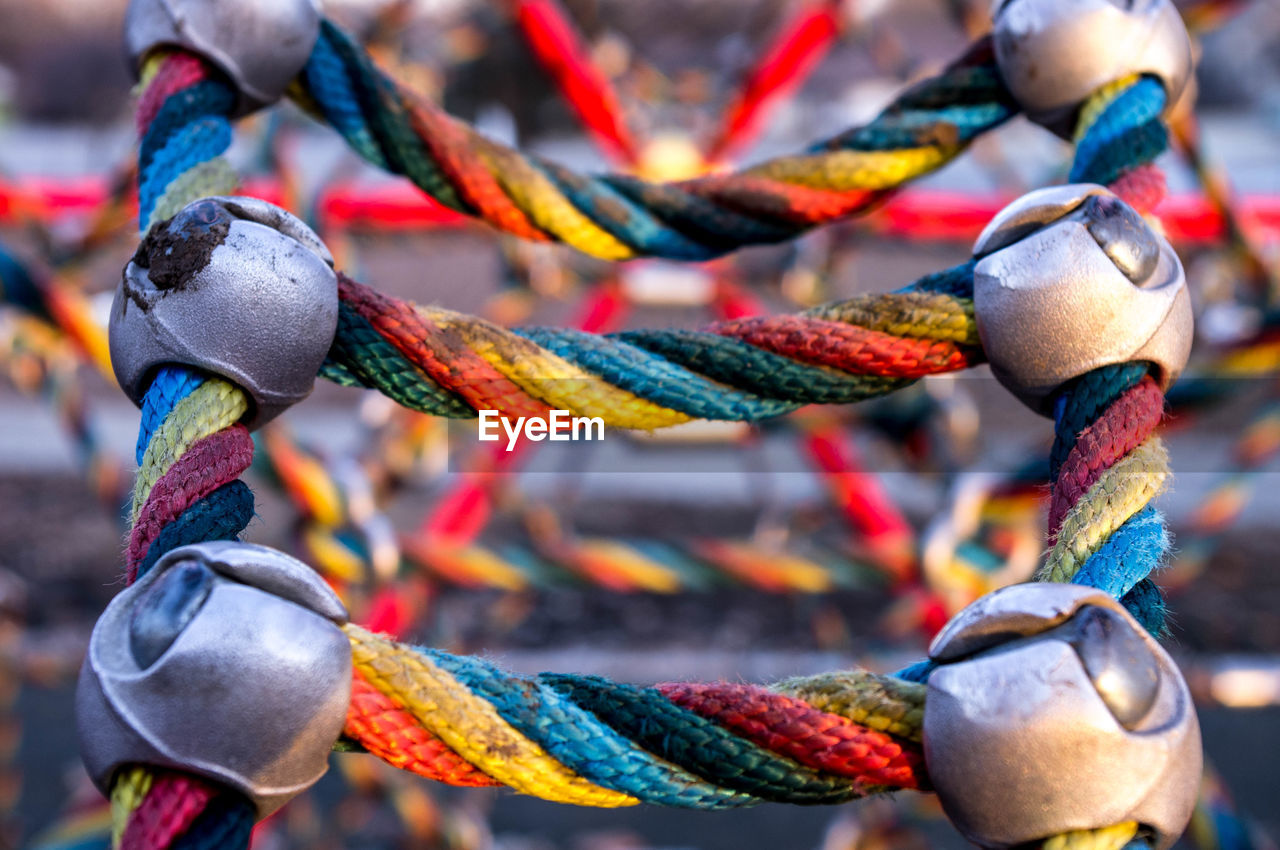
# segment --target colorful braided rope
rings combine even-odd
[[[358,681],[345,732],[368,749],[423,775],[466,786],[499,782],[553,800],[602,807],[650,803],[718,809],[763,800],[830,804],[882,789],[927,787],[918,744],[925,666],[888,678],[852,672],[762,686],[677,684],[645,689],[580,675],[512,675],[478,659],[409,647],[349,626]],[[482,406],[521,416],[559,406],[630,428],[656,428],[697,417],[757,419],[812,401],[847,401],[883,393],[921,376],[980,363],[965,264],[888,295],[855,299],[797,316],[727,322],[700,332],[649,331],[601,337],[546,328],[511,332],[469,317],[395,301],[343,278],[341,326],[325,374],[343,383],[368,384],[421,411],[457,417]],[[500,148],[425,104],[412,101],[337,29],[326,23],[299,92],[367,159],[404,174],[439,201],[530,239],[557,239],[596,255],[618,259],[645,254],[701,260],[747,244],[789,239],[805,228],[859,210],[879,193],[939,165],[1014,112],[984,43],[938,78],[906,93],[873,125],[842,135],[809,155],[773,161],[741,174],[661,187],[613,177],[587,179]],[[1049,579],[1126,573],[1126,601],[1145,588],[1160,557],[1140,557],[1164,456],[1151,435],[1160,401],[1144,384],[1144,364],[1099,369],[1072,385],[1058,405],[1055,474],[1063,472],[1059,533]],[[237,422],[244,409],[243,393],[223,381],[164,369],[148,393],[128,558],[133,575],[181,540],[234,538],[252,515],[252,496],[236,480],[252,451]],[[140,178],[144,221],[155,221],[227,174],[216,162],[229,139],[227,90],[186,56],[170,55],[153,61],[140,115],[143,139]],[[253,815],[244,800],[162,772],[124,771],[114,793],[123,847],[244,847]],[[1163,91],[1130,79],[1103,93],[1086,109],[1075,172],[1082,179],[1131,177],[1161,146]],[[1123,847],[1135,837],[1135,823],[1049,839],[1045,847]],[[1137,605],[1151,623],[1159,595],[1146,594]]]
[[[130,532],[126,552],[126,580],[133,582],[171,548],[206,540],[235,539],[253,517],[253,495],[239,477],[251,460],[253,446],[243,425],[237,424],[247,405],[242,392],[228,383],[175,368],[162,368],[144,398],[137,450],[139,470],[130,512]],[[238,181],[222,155],[231,142],[232,91],[205,63],[187,53],[156,53],[144,64],[137,120],[140,142],[138,178],[140,223],[144,232],[155,222],[170,217],[196,197],[231,192]],[[241,796],[173,772],[136,768],[116,778],[113,788],[113,846],[127,850],[199,850],[247,845],[254,820],[253,807]]]
[[[1076,583],[1096,587],[1121,600],[1140,623],[1158,636],[1164,629],[1164,605],[1159,589],[1148,576],[1161,567],[1171,544],[1163,517],[1151,504],[1171,477],[1166,450],[1156,431],[1164,412],[1164,395],[1148,375],[1148,364],[1138,362],[1097,368],[1062,390],[1055,406],[1055,439],[1050,454],[1051,497],[1049,536],[1052,547],[1035,580]],[[1100,90],[1082,109],[1071,180],[1108,184],[1140,210],[1151,210],[1163,197],[1164,179],[1150,163],[1168,145],[1168,132],[1160,118],[1164,100],[1149,77],[1119,81]]]
[[[236,539],[253,516],[253,495],[239,477],[252,461],[253,443],[239,419],[247,408],[242,391],[216,378],[199,379],[185,369],[162,367],[147,391],[139,443],[144,444],[131,512],[132,524],[126,551],[126,579],[132,583],[166,551],[185,544],[218,539]],[[176,772],[136,768],[116,777],[112,795],[114,821],[118,827],[112,845],[127,850],[196,850],[247,846],[254,819],[253,807],[239,795]]]
[[[672,184],[656,184],[621,175],[583,177],[551,162],[514,151],[487,139],[384,75],[352,39],[329,21],[323,21],[318,42],[295,87],[295,100],[328,122],[367,161],[408,178],[438,203],[525,239],[562,242],[591,255],[613,260],[650,256],[689,261],[707,260],[747,245],[788,241],[810,228],[865,210],[886,192],[948,163],[978,136],[1004,123],[1018,110],[999,77],[989,43],[981,40],[943,73],[903,93],[871,124],[847,131],[799,155],[771,160],[735,174],[711,176]]]
[[[799,315],[718,323],[702,331],[632,331],[604,336],[547,327],[509,331],[478,318],[421,307],[383,295],[342,276],[339,283],[342,317],[324,375],[376,389],[419,412],[450,416],[473,415],[475,410],[494,409],[507,416],[544,415],[549,407],[603,419],[606,426],[646,429],[677,424],[694,418],[752,421],[779,415],[806,403],[848,403],[892,392],[925,375],[959,370],[982,362],[970,298],[924,289],[936,281],[933,275],[897,293],[857,297]],[[944,277],[953,289],[962,290],[971,267],[967,263]]]

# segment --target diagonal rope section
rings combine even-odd
[[[488,139],[380,71],[362,48],[330,21],[323,21],[317,43],[293,90],[294,99],[338,131],[355,151],[374,165],[405,176],[442,206],[480,219],[498,229],[525,239],[562,242],[588,254],[613,261],[648,256],[687,261],[704,261],[745,246],[791,240],[810,228],[865,211],[884,194],[953,160],[975,138],[999,126],[1017,113],[1017,106],[1001,80],[989,39],[981,39],[942,73],[903,92],[870,124],[847,131],[800,154],[771,160],[739,172],[667,184],[648,183],[623,175],[584,176],[548,161],[510,149]]]

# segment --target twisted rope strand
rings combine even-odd
[[[816,710],[802,701],[749,685],[724,683],[716,684],[670,683],[656,686],[658,691],[675,704],[714,721],[761,746],[790,757],[799,763],[819,771],[848,777],[860,784],[864,792],[876,790],[878,786],[916,789],[921,787],[924,769],[920,752],[906,747],[889,736],[857,725],[840,716]]]
[[[645,256],[691,261],[704,261],[744,246],[789,240],[813,226],[860,212],[891,190],[950,161],[977,137],[1016,114],[1016,105],[1001,81],[988,39],[980,40],[943,73],[904,92],[874,121],[814,146],[808,153],[767,161],[734,175],[718,175],[672,184],[653,184],[620,175],[586,176],[492,142],[387,77],[349,36],[325,20],[317,44],[293,91],[300,104],[319,113],[363,157],[378,166],[407,177],[435,201],[525,239],[561,241],[594,256],[617,260]]]
[[[238,423],[249,407],[242,390],[224,381],[211,378],[178,402],[149,442],[137,475],[131,508],[131,524],[136,524],[149,495],[163,475],[198,442]]]
[[[1037,576],[1040,580],[1069,582],[1081,565],[1126,522],[1140,511],[1162,491],[1170,476],[1167,452],[1158,437],[1151,436],[1105,471],[1080,501],[1071,508],[1063,519],[1058,538],[1044,566]]]
[[[545,416],[552,407],[583,416],[600,416],[607,426],[648,429],[700,418],[754,421],[784,413],[810,401],[846,401],[884,394],[924,375],[955,371],[982,361],[970,297],[909,288],[884,295],[859,296],[794,316],[721,322],[701,331],[651,330],[602,335],[548,328],[509,331],[475,317],[420,307],[382,295],[341,275],[338,291],[344,308],[364,321],[341,322],[329,361],[342,364],[339,379],[381,390],[393,398],[412,400],[414,408],[459,415],[469,409],[496,409],[505,416]],[[954,277],[963,278],[968,263]]]
[[[1163,394],[1139,387],[1149,371],[1149,364],[1139,362],[1100,367],[1077,380],[1060,395],[1055,409],[1055,438],[1049,459],[1054,482],[1050,524],[1052,549],[1035,579],[1089,584],[1118,597],[1146,629],[1157,635],[1164,629],[1164,606],[1159,589],[1149,577],[1167,554],[1171,542],[1162,516],[1150,505],[1170,477],[1166,451],[1154,431],[1163,412]],[[1165,181],[1151,162],[1167,147],[1168,133],[1160,118],[1167,101],[1162,87],[1154,78],[1122,79],[1100,89],[1083,107],[1076,132],[1076,155],[1070,179],[1107,184],[1151,210],[1162,196]]]
[[[131,580],[136,575],[138,565],[146,559],[149,549],[165,528],[176,520],[185,511],[220,488],[236,480],[250,465],[253,459],[254,445],[247,428],[237,423],[217,431],[193,444],[156,482],[132,527],[126,552],[127,577]]]
[[[926,689],[924,685],[895,677],[862,671],[841,671],[812,676],[787,679],[772,686],[776,692],[804,701],[816,709],[844,717],[856,723],[914,743],[921,743]]]
[[[346,734],[393,763],[453,784],[485,784],[490,776],[516,789],[551,800],[585,805],[612,806],[643,802],[708,809],[742,806],[762,799],[805,803],[834,802],[888,787],[921,787],[924,778],[919,744],[812,707],[797,698],[749,686],[674,685],[656,689],[636,689],[589,677],[550,675],[531,677],[509,674],[479,660],[400,645],[355,626],[347,626],[358,674]],[[875,709],[875,690],[887,687],[871,678],[858,701],[867,716],[893,714]],[[392,727],[392,736],[374,726]]]
[[[1163,415],[1163,395],[1149,375],[1119,396],[1113,404],[1104,411],[1097,421],[1081,432],[1059,472],[1051,500],[1049,515],[1050,543],[1055,542],[1067,512],[1073,507],[1110,467],[1134,450],[1154,432]]]

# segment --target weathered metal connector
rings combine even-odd
[[[244,389],[253,403],[245,422],[254,429],[308,396],[335,335],[338,310],[337,280],[332,257],[315,232],[288,212],[264,201],[245,197],[210,197],[191,203],[169,221],[154,225],[126,267],[112,305],[109,340],[112,363],[118,382],[134,403],[140,405],[156,369],[165,364],[187,365],[224,377]]]
[[[1193,810],[1203,768],[1199,727],[1189,691],[1176,665],[1120,604],[1101,591],[1078,585],[1018,584],[987,595],[957,615],[931,644],[930,656],[939,665],[929,677],[924,724],[924,751],[930,778],[950,819],[967,838],[986,848],[1008,848],[1036,842],[1056,834],[1136,821],[1157,850],[1170,847],[1184,830]]]
[[[1002,78],[1028,118],[1068,140],[1073,135],[1080,106],[1102,86],[1135,74],[1155,76],[1163,85],[1167,93],[1166,110],[1174,108],[1193,71],[1191,42],[1181,17],[1171,0],[996,0],[993,4],[993,43]]]
[[[327,586],[308,566],[278,551],[249,544],[218,542],[181,547],[165,555],[144,577],[113,600],[95,626],[77,690],[76,706],[81,752],[90,775],[105,794],[117,769],[133,763],[172,768],[209,778],[245,794],[263,818],[316,782],[327,768],[327,758],[344,725],[350,697],[352,665],[348,638],[339,626],[347,621],[347,610]]]
[[[1055,393],[1067,382],[1101,366],[1132,361],[1148,361],[1158,382],[1166,389],[1181,372],[1189,356],[1193,333],[1192,309],[1182,266],[1169,241],[1156,234],[1133,209],[1100,185],[1078,184],[1033,191],[1008,206],[990,222],[975,244],[975,314],[980,337],[994,374],[1012,393],[1038,412],[1049,414]]]
[[[148,53],[160,47],[180,47],[200,56],[224,72],[240,94],[235,115],[245,115],[276,102],[305,65],[318,38],[321,15],[314,0],[131,0],[125,16],[125,45],[136,70]]]

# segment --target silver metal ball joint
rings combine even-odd
[[[1181,17],[1171,0],[997,0],[992,4],[994,49],[1002,78],[1028,118],[1068,140],[1073,135],[1079,107],[1101,87],[1134,74],[1155,76],[1167,90],[1166,111],[1174,107],[1193,73],[1191,42]]]
[[[929,677],[924,720],[924,752],[930,779],[949,818],[967,838],[985,848],[1008,848],[1036,842],[1061,833],[1136,821],[1158,850],[1169,848],[1183,831],[1193,811],[1202,772],[1201,734],[1189,691],[1176,665],[1120,604],[1099,590],[1073,585],[1039,583],[1010,586],[984,597],[957,615],[934,640],[929,655],[938,665]]]
[[[91,778],[107,794],[116,770],[132,763],[177,769],[211,779],[245,794],[263,818],[315,783],[326,770],[329,752],[342,731],[350,699],[351,657],[348,639],[339,626],[347,621],[347,610],[319,576],[306,565],[278,551],[249,544],[218,542],[181,547],[165,555],[144,577],[113,600],[95,626],[76,692],[76,712],[81,752]]]
[[[119,385],[140,406],[156,369],[167,364],[185,365],[221,376],[245,389],[252,404],[245,421],[250,428],[259,427],[309,395],[335,335],[338,311],[337,278],[329,251],[311,228],[285,210],[261,200],[244,197],[208,197],[190,204],[171,219],[153,226],[124,272],[112,305],[109,332],[111,360]]]
[[[315,0],[130,0],[125,19],[125,43],[134,68],[138,70],[147,54],[160,47],[181,47],[205,59],[226,75],[237,89],[239,97],[235,117],[245,115],[276,102],[305,65],[318,38],[321,16]]]
[[[1134,210],[1102,186],[1079,183],[1034,191],[1011,203],[991,221],[975,243],[974,307],[979,334],[994,375],[1017,397],[1037,412],[1049,415],[1056,392],[1068,382],[1100,366],[1135,361],[1150,362],[1157,381],[1167,389],[1186,365],[1194,335],[1192,309],[1182,265],[1169,242],[1154,232]]]

